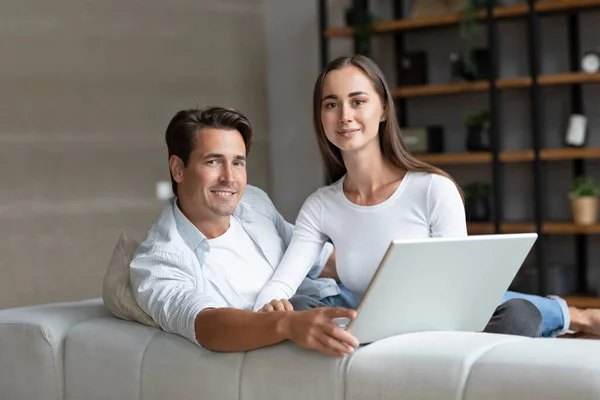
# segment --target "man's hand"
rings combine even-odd
[[[355,348],[359,347],[359,342],[355,337],[332,321],[335,318],[344,318],[355,319],[356,313],[354,310],[343,308],[321,307],[306,311],[300,311],[284,314],[282,327],[284,336],[303,348],[314,349],[331,356],[338,357],[342,357],[353,353]]]
[[[273,300],[269,303],[265,304],[258,312],[262,312],[283,311],[292,311],[294,310],[292,305],[287,299],[275,300],[277,299]]]

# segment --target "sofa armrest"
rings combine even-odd
[[[35,400],[40,399],[64,400],[64,347],[66,337],[71,328],[83,321],[111,315],[99,298],[85,301],[69,303],[61,303],[27,307],[0,310],[0,391],[3,398],[14,400],[21,399]]]

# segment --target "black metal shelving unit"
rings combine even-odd
[[[540,20],[544,15],[562,13],[567,18],[570,67],[570,73],[578,72],[581,58],[579,13],[589,9],[600,9],[600,0],[574,0],[568,1],[552,0],[543,4],[533,0],[528,0],[520,5],[498,8],[493,0],[488,0],[485,12],[479,20],[486,26],[490,63],[490,72],[487,84],[475,83],[463,91],[487,91],[489,95],[489,107],[491,118],[491,160],[493,219],[489,230],[483,233],[496,233],[522,231],[536,231],[539,236],[535,249],[538,278],[538,294],[546,294],[547,242],[548,233],[545,227],[548,222],[545,199],[546,185],[546,164],[550,161],[543,154],[545,144],[543,111],[545,106],[541,86],[553,84],[570,84],[571,113],[584,113],[581,82],[600,82],[600,74],[593,79],[577,76],[558,76],[553,83],[552,76],[543,77],[541,69],[541,43]],[[504,229],[503,185],[504,177],[502,154],[502,116],[500,93],[503,88],[529,88],[531,130],[531,154],[522,156],[522,161],[530,162],[533,174],[534,200],[534,219],[532,223],[524,223],[515,228]],[[527,28],[529,75],[499,88],[499,62],[500,58],[498,24],[503,18],[523,18]],[[430,20],[416,23],[404,19],[404,0],[393,0],[393,20],[401,22],[410,22],[410,26],[399,24],[383,33],[393,35],[396,65],[405,52],[405,32],[417,29],[438,29],[444,26],[457,25],[458,20],[454,17],[436,21]],[[576,294],[581,295],[591,294],[587,279],[588,267],[588,233],[600,233],[600,227],[584,232],[570,228],[561,233],[573,235],[575,239],[576,281]],[[319,13],[320,62],[323,68],[329,60],[329,41],[336,36],[352,36],[349,32],[327,36],[328,0],[317,0]],[[398,94],[396,101],[401,126],[408,126],[408,98]],[[572,158],[573,178],[585,173],[585,161],[580,158]],[[355,9],[361,7],[364,11],[369,8],[368,0],[353,0],[352,5]],[[450,90],[438,93],[445,95],[462,92]]]

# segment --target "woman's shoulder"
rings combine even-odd
[[[413,194],[419,193],[423,194],[426,198],[430,198],[432,196],[437,197],[455,193],[457,192],[457,186],[453,180],[446,176],[430,172],[422,172],[410,172],[409,181],[409,185]]]

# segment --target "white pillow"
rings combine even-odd
[[[104,277],[102,296],[105,305],[110,312],[117,317],[125,320],[134,321],[153,327],[158,327],[151,317],[144,312],[139,306],[134,297],[130,280],[130,264],[139,245],[137,241],[128,237],[124,234],[121,234],[114,250],[109,264]]]

